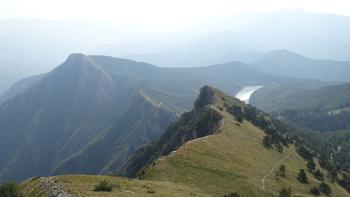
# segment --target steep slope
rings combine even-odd
[[[254,63],[249,65],[256,69],[267,73],[279,76],[284,76],[296,78],[313,79],[321,80],[326,81],[349,81],[350,67],[350,62],[348,61],[317,60],[305,57],[287,50],[277,50],[266,54],[260,59]]]
[[[264,85],[292,81],[296,79],[278,77],[263,73],[238,62],[233,62],[197,68],[162,68],[148,64],[129,60],[103,56],[87,56],[80,54],[73,54],[61,65],[52,71],[44,75],[24,80],[13,87],[9,92],[10,98],[0,106],[0,180],[6,180],[10,179],[21,180],[29,176],[71,173],[86,173],[93,174],[104,173],[121,167],[127,159],[138,147],[159,137],[169,123],[175,119],[178,115],[190,110],[200,87],[207,84],[219,87],[233,95],[245,85]],[[108,153],[100,157],[101,161],[83,162],[100,154],[100,152],[108,146],[112,147]]]
[[[54,167],[59,163],[75,154],[102,134],[101,132],[120,119],[125,118],[127,110],[137,107],[142,102],[148,102],[139,92],[142,86],[138,86],[136,82],[131,82],[122,78],[113,77],[96,64],[92,58],[79,54],[74,54],[69,57],[67,61],[48,74],[31,88],[4,103],[0,108],[0,145],[1,149],[0,166],[0,180],[6,180],[10,179],[21,180],[32,176],[49,175]],[[165,128],[167,124],[175,118],[175,112],[162,112],[163,119],[149,123],[150,128],[158,128],[149,133],[142,127],[134,128],[134,135],[140,134],[139,138],[129,139],[130,143],[136,147],[160,135],[160,131]],[[145,109],[145,113],[161,111],[160,107],[144,104],[149,108]],[[133,122],[125,127],[117,128],[115,136],[127,129],[133,128]],[[157,113],[152,113],[148,118],[152,118]],[[135,120],[135,124],[143,119]],[[125,151],[124,147],[117,151]],[[107,161],[100,165],[107,165]],[[127,149],[128,154],[131,150]]]
[[[252,104],[266,111],[277,113],[286,119],[300,126],[319,131],[328,131],[344,129],[349,129],[350,127],[349,123],[350,115],[350,104],[349,100],[350,96],[350,83],[330,86],[314,89],[304,89],[280,85],[276,85],[260,89],[253,94],[251,100]]]
[[[315,149],[323,150],[326,154],[331,155],[334,159],[334,163],[341,169],[350,170],[350,160],[348,155],[350,147],[349,145],[350,113],[350,105],[349,101],[350,97],[350,83],[335,85],[311,90],[309,89],[304,89],[287,86],[276,85],[262,88],[253,94],[251,101],[253,105],[270,112],[275,116],[295,126],[310,131],[301,133],[307,140],[311,146]]]
[[[233,62],[200,68],[184,68],[186,69],[161,68],[146,64],[123,59],[119,59],[103,56],[91,56],[96,63],[114,78],[127,80],[131,83],[142,84],[143,89],[138,92],[142,98],[137,98],[130,102],[139,104],[126,109],[118,120],[95,139],[78,152],[56,165],[52,173],[54,174],[73,173],[87,173],[91,174],[104,173],[118,168],[126,162],[129,155],[133,153],[140,144],[144,144],[159,136],[160,133],[174,117],[170,117],[170,113],[180,114],[190,108],[190,104],[194,99],[197,92],[197,88],[206,83],[217,85],[222,88],[233,92],[241,86],[237,84],[264,83],[272,83],[272,81],[278,81],[289,80],[266,75],[252,69],[248,68],[243,64],[237,62]],[[110,151],[95,162],[86,163],[86,161],[100,152],[108,146]],[[145,137],[145,133],[135,133],[135,131],[148,131],[148,133],[157,133],[151,137]],[[160,124],[157,128],[148,123],[158,123]],[[150,113],[155,116],[149,117],[146,115]],[[142,106],[140,109],[136,106]],[[119,133],[115,131],[124,131]]]
[[[309,189],[319,185],[321,181],[317,180],[306,167],[307,161],[299,155],[296,151],[301,145],[288,138],[289,129],[278,121],[270,117],[266,114],[227,95],[209,86],[205,86],[201,90],[193,110],[182,115],[179,120],[169,126],[160,139],[139,149],[120,173],[129,176],[138,175],[142,180],[120,178],[109,176],[86,176],[82,175],[70,176],[62,176],[32,179],[23,183],[24,189],[28,196],[40,196],[57,188],[74,196],[143,196],[147,195],[160,196],[222,196],[237,193],[241,196],[277,196],[282,187],[286,188],[291,187],[294,196],[312,196]],[[103,180],[116,185],[112,192],[95,192],[93,187]],[[332,196],[350,196],[344,189],[337,184],[330,183],[327,177],[324,181],[332,188]],[[308,180],[307,184],[300,183],[297,179],[297,175],[300,169],[305,169]],[[274,140],[270,148],[263,146],[263,139],[270,135]],[[285,168],[285,177],[275,175],[282,164]],[[316,159],[316,169],[321,169],[322,173],[327,172],[320,168]],[[45,187],[49,181],[53,182],[51,187]],[[281,151],[276,150],[278,146],[282,147]]]
[[[168,125],[168,123],[175,120],[175,114],[172,112],[151,103],[140,95],[130,101],[131,104],[127,107],[124,113],[108,128],[100,134],[95,140],[88,144],[80,151],[61,163],[58,164],[54,169],[53,174],[69,174],[74,173],[97,174],[106,173],[118,168],[126,162],[128,158],[139,146],[147,143],[157,138]],[[91,160],[92,156],[95,160]]]
[[[169,126],[169,127],[159,140],[138,150],[136,153],[123,170],[123,175],[129,177],[136,177],[137,173],[146,165],[152,162],[153,160],[161,155],[167,155],[171,152],[182,146],[186,142],[198,138],[203,137],[215,133],[220,125],[220,123],[223,118],[219,113],[206,105],[211,103],[218,99],[211,91],[213,90],[206,86],[201,89],[201,93],[195,104],[194,109],[190,112],[183,114],[179,120],[175,123]]]
[[[288,127],[284,126],[264,113],[234,99],[210,87],[203,87],[195,106],[194,110],[182,116],[180,120],[171,126],[160,139],[144,147],[137,151],[120,173],[130,177],[137,176],[145,180],[168,182],[186,185],[216,196],[221,196],[235,191],[244,196],[265,196],[278,195],[278,191],[283,187],[291,187],[295,195],[308,196],[311,187],[321,183],[308,171],[309,184],[302,184],[296,179],[299,169],[306,169],[307,161],[298,155],[294,145],[289,145],[288,138],[283,137],[285,132],[290,132]],[[284,145],[282,152],[264,147],[262,142],[267,134],[276,140],[274,146]],[[347,192],[337,184],[332,184],[333,196],[350,196]],[[286,177],[276,178],[275,174],[283,163],[287,172]]]

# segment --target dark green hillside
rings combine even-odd
[[[303,127],[318,131],[328,131],[346,129],[350,128],[349,119],[350,121],[350,84],[345,84],[329,86],[316,89],[304,89],[287,86],[276,85],[263,88],[257,91],[252,95],[251,104],[254,105],[263,110],[276,113],[291,122]]]
[[[278,85],[268,86],[254,92],[251,99],[251,103],[266,111],[273,111],[278,112],[283,111],[287,109],[305,109],[305,110],[318,108],[321,110],[333,110],[338,108],[340,109],[347,106],[350,106],[350,86],[349,82],[344,84],[336,85],[322,87],[314,89],[304,89],[299,87],[282,85]]]
[[[348,154],[350,150],[348,132],[350,128],[350,83],[345,84],[330,86],[311,90],[305,89],[299,89],[278,85],[262,88],[253,94],[251,101],[253,105],[271,112],[275,116],[297,127],[305,129],[299,134],[305,139],[307,144],[319,153],[323,153],[326,158],[332,158],[331,162],[336,168],[350,170],[350,158]]]

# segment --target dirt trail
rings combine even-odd
[[[277,166],[279,166],[282,162],[290,157],[293,153],[289,153],[288,155],[282,158],[278,161],[275,164],[268,172],[268,173],[264,175],[261,179],[262,185],[261,190],[263,190],[264,192],[265,188],[265,184],[266,180],[265,179],[269,177]]]

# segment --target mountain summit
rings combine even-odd
[[[311,172],[306,172],[309,182],[308,187],[296,179],[300,169],[305,169],[307,161],[299,155],[303,146],[298,141],[293,139],[293,130],[267,114],[228,95],[210,86],[204,86],[200,91],[193,110],[181,116],[179,120],[168,127],[160,139],[139,149],[119,174],[131,177],[137,177],[143,180],[152,181],[162,181],[190,186],[195,191],[201,191],[212,196],[221,196],[231,193],[236,193],[246,196],[276,196],[281,188],[291,187],[293,193],[308,194],[312,186],[321,183]],[[332,188],[335,195],[348,195],[346,191],[336,184],[332,184]],[[282,165],[287,175],[278,176]]]
[[[86,166],[81,166],[78,171],[74,171],[67,167],[64,172],[98,173],[102,171],[107,171],[110,164],[114,170],[118,165],[122,165],[123,159],[117,159],[121,156],[126,157],[134,151],[137,147],[154,139],[159,136],[161,131],[175,118],[175,113],[153,104],[150,99],[146,98],[146,89],[136,83],[123,78],[114,76],[109,72],[93,57],[80,54],[73,54],[65,62],[17,95],[0,106],[0,153],[0,180],[7,180],[12,179],[21,180],[34,176],[41,176],[50,175],[55,168],[63,169],[60,166],[63,161],[70,160],[85,150],[90,143],[99,141],[109,130],[113,129],[115,143],[122,136],[131,146],[121,147],[116,151],[106,156],[105,160],[97,165],[91,161]],[[127,139],[121,132],[127,132],[130,128],[137,137],[131,136]],[[148,120],[147,128],[142,126],[143,117],[154,118],[154,122]],[[136,119],[131,117],[137,115],[129,112],[137,108],[140,113]],[[128,124],[120,124],[120,121],[125,120],[129,114]],[[111,164],[114,159],[122,164]],[[121,146],[125,142],[119,142]],[[150,116],[145,114],[153,114]]]

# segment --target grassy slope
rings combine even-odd
[[[211,196],[198,189],[192,188],[178,184],[167,182],[151,181],[147,181],[132,179],[126,179],[117,177],[107,176],[94,176],[74,175],[71,176],[61,176],[53,177],[54,181],[58,183],[63,187],[65,191],[69,192],[73,196],[82,196],[105,197],[126,196],[124,197],[133,196],[160,196],[158,197],[167,196],[171,196],[178,197],[191,195],[196,196]],[[40,188],[40,178],[35,180],[30,180],[23,183],[25,190],[25,196],[32,197],[50,196],[44,192]],[[93,191],[96,184],[104,180],[116,185],[112,192],[97,192]],[[154,193],[149,193],[150,188],[156,192]]]
[[[262,140],[264,136],[264,132],[245,120],[242,124],[235,121],[234,117],[225,111],[218,110],[224,105],[222,99],[218,99],[215,106],[211,105],[210,107],[223,115],[224,119],[218,133],[187,142],[176,151],[172,152],[170,155],[161,157],[151,166],[147,169],[143,180],[127,179],[123,179],[116,177],[94,176],[61,176],[53,178],[66,190],[76,196],[146,196],[150,195],[157,196],[222,196],[227,193],[232,192],[237,192],[244,196],[277,196],[279,190],[283,187],[292,187],[294,196],[311,196],[309,191],[311,187],[316,186],[320,183],[308,171],[307,173],[309,180],[309,184],[302,184],[297,181],[296,177],[300,169],[306,169],[306,161],[296,154],[294,147],[286,148],[280,153],[273,149],[267,149],[263,147]],[[94,185],[105,179],[121,186],[110,193],[99,193],[93,192]],[[332,196],[350,196],[347,192],[338,185],[329,183],[333,191]],[[37,180],[33,180],[23,183],[29,196],[35,196],[29,191],[41,184]],[[279,178],[277,181],[274,174],[281,164],[286,165],[286,178]],[[265,187],[263,190],[261,178],[266,176]],[[152,194],[147,192],[149,187],[157,192]],[[215,98],[221,98],[220,94]],[[278,162],[282,159],[285,159],[280,163]]]
[[[197,187],[209,193],[221,196],[225,193],[237,191],[245,196],[266,196],[277,195],[279,190],[283,187],[291,186],[295,194],[303,194],[308,197],[311,186],[320,184],[311,174],[308,174],[310,183],[306,185],[299,183],[296,178],[299,169],[306,168],[306,161],[298,156],[293,147],[284,150],[283,155],[275,150],[268,150],[262,147],[262,140],[264,133],[246,121],[239,127],[228,114],[224,112],[226,118],[221,133],[192,141],[187,143],[177,151],[165,157],[160,158],[152,168],[151,167],[146,176],[146,180],[158,180],[182,183],[193,187]],[[279,167],[279,164],[267,178],[264,192],[263,194],[261,189],[262,185],[261,178],[268,173],[273,166],[281,159],[289,155],[291,155],[280,164],[285,164],[287,177],[283,178],[275,179],[275,172]],[[333,196],[350,196],[347,192],[337,185],[332,185],[333,192]]]
[[[309,193],[310,188],[320,183],[308,172],[308,176],[310,183],[305,185],[298,182],[296,178],[299,169],[306,168],[306,161],[299,157],[296,153],[293,147],[285,148],[283,153],[263,148],[261,143],[264,133],[246,121],[239,126],[228,113],[224,112],[225,120],[221,128],[221,133],[194,140],[187,143],[179,149],[168,156],[162,157],[147,172],[144,180],[124,179],[116,177],[98,176],[61,176],[53,178],[63,186],[64,190],[69,192],[76,196],[146,196],[150,195],[155,196],[222,196],[226,193],[233,192],[238,192],[243,196],[269,196],[278,195],[278,191],[283,187],[291,186],[293,190],[293,194],[299,196],[311,196]],[[279,164],[266,179],[264,192],[261,188],[262,186],[261,178],[266,175],[275,164],[281,159],[287,157],[282,163],[286,166],[286,178],[275,179],[275,171],[279,168]],[[110,193],[93,191],[94,186],[101,180],[107,180],[120,186]],[[337,185],[331,184],[333,192],[331,196],[350,196],[344,189]],[[35,191],[30,192],[32,188],[38,187],[38,180],[33,180],[24,183],[27,193],[34,197]],[[148,193],[148,188],[151,188],[157,192],[153,194]]]

